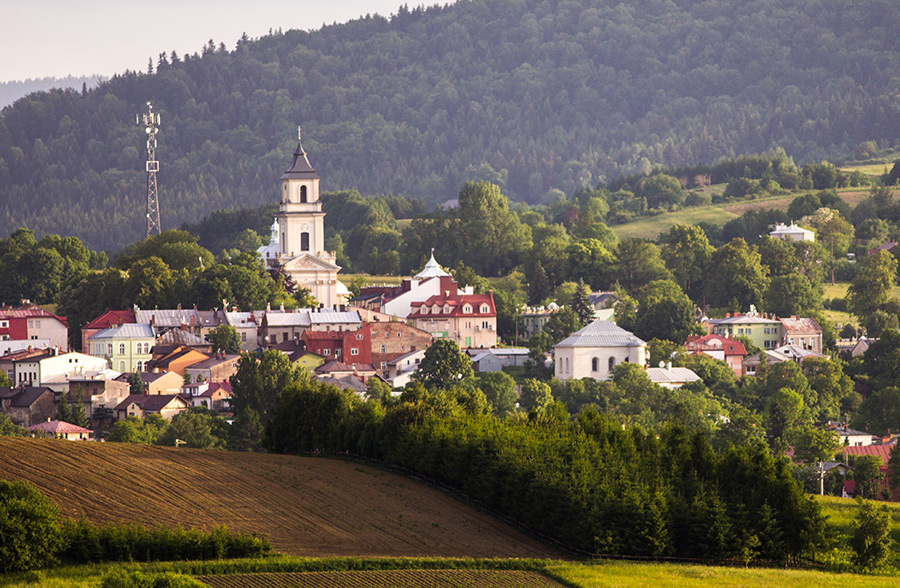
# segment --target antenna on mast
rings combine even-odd
[[[153,112],[152,103],[147,101],[148,113],[136,116],[137,124],[143,126],[147,135],[147,159],[146,163],[147,179],[147,207],[146,216],[147,238],[154,232],[160,234],[161,228],[156,174],[159,168],[159,163],[155,158],[155,150],[157,145],[156,136],[160,122],[160,114]]]

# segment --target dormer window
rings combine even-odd
[[[471,314],[472,312],[472,307],[468,304],[466,304],[463,309],[463,312],[466,314]]]
[[[489,312],[489,306],[485,304],[482,304],[480,312],[484,314],[490,313]]]
[[[451,311],[451,309],[449,305],[446,305],[444,308],[444,314],[449,314]]]

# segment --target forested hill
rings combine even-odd
[[[303,124],[304,145],[327,190],[355,188],[366,194],[393,193],[422,198],[432,204],[455,196],[465,179],[494,180],[510,198],[535,202],[555,188],[565,191],[657,164],[684,165],[781,146],[800,163],[851,150],[865,140],[894,144],[899,127],[900,14],[889,0],[793,0],[631,0],[472,0],[445,7],[405,10],[389,18],[373,16],[311,32],[291,31],[239,42],[234,52],[210,42],[196,55],[165,54],[148,73],[125,72],[89,92],[59,91],[29,95],[2,111],[0,122],[0,225],[80,236],[93,248],[118,247],[144,236],[144,135],[133,119],[149,99],[162,116],[158,155],[163,228],[174,228],[221,208],[253,206],[276,199],[278,180],[296,143],[296,125]]]

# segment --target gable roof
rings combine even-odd
[[[882,461],[883,465],[887,465],[890,455],[891,450],[895,445],[893,443],[888,444],[857,446],[850,446],[841,448],[841,451],[844,456],[850,455],[863,456],[863,455],[879,457]]]
[[[732,324],[780,324],[780,321],[753,315],[738,315],[719,319],[710,319],[708,322],[713,325]]]
[[[187,367],[186,369],[194,370],[211,368],[224,363],[235,362],[241,356],[237,354],[225,354],[223,358],[222,356],[216,357],[211,357],[205,360],[202,360]]]
[[[119,326],[104,329],[92,335],[88,339],[89,341],[123,339],[155,339],[155,334],[150,324],[126,323]]]
[[[651,381],[658,384],[667,383],[686,383],[700,380],[700,377],[690,369],[682,367],[666,367],[664,368],[656,367],[647,369],[647,374]]]
[[[466,316],[479,317],[491,317],[497,315],[492,292],[484,294],[466,294],[452,293],[448,295],[435,295],[422,302],[412,301],[411,306],[412,311],[407,318],[411,319],[415,318],[454,317]],[[434,306],[442,307],[438,313],[426,312]],[[488,307],[488,312],[481,312],[481,308],[486,303]],[[471,312],[464,312],[467,304],[471,306]],[[450,307],[450,312],[443,311],[445,307]]]
[[[645,342],[631,333],[609,321],[595,320],[588,325],[577,331],[559,343],[554,347],[637,347],[645,345]]]
[[[184,345],[192,347],[199,346],[208,346],[212,344],[207,341],[189,332],[180,328],[172,328],[160,336],[158,340],[158,345],[176,345],[174,346]]]
[[[700,352],[705,351],[723,351],[725,356],[736,355],[746,356],[746,349],[741,341],[730,339],[722,335],[714,334],[708,334],[702,337],[696,336],[689,336],[685,347],[690,351]]]
[[[84,326],[83,329],[105,329],[114,327],[120,324],[135,323],[135,315],[133,310],[109,310],[104,313]]]
[[[28,431],[39,431],[58,435],[63,434],[93,434],[93,431],[64,421],[55,420],[44,422],[27,427]]]
[[[785,330],[785,334],[822,334],[822,330],[820,326],[814,318],[791,317],[789,318],[781,318],[780,320]]]
[[[26,304],[16,308],[0,308],[0,318],[8,319],[13,318],[53,318],[66,325],[66,317],[57,316],[36,305],[30,304]]]
[[[0,393],[0,397],[11,398],[10,403],[10,407],[29,407],[47,392],[54,394],[51,389],[44,387],[33,386],[35,387],[17,388],[4,388],[2,393]]]
[[[193,309],[169,309],[135,310],[135,322],[151,324],[156,328],[173,327],[179,327],[183,324],[201,326],[201,318],[198,311]]]
[[[116,410],[124,410],[133,403],[146,412],[159,412],[173,402],[180,403],[187,407],[186,401],[178,394],[170,395],[130,395],[124,399],[121,403],[116,406]]]

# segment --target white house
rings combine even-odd
[[[608,321],[596,320],[554,346],[554,373],[556,378],[563,381],[588,377],[599,380],[611,380],[613,368],[620,363],[625,362],[634,363],[643,366],[646,360],[646,343],[638,337]]]
[[[794,241],[815,241],[815,232],[797,226],[793,223],[790,225],[785,225],[781,223],[777,223],[775,229],[769,233],[769,236],[776,239]]]
[[[14,380],[17,385],[40,386],[42,381],[54,382],[65,376],[73,377],[82,376],[87,373],[101,372],[109,368],[107,359],[76,352],[59,354],[57,348],[52,348],[42,354],[13,361]]]
[[[680,367],[673,367],[670,363],[663,367],[653,367],[647,369],[647,374],[650,380],[654,383],[670,389],[676,389],[686,384],[697,381],[701,379],[697,374],[688,368]]]

